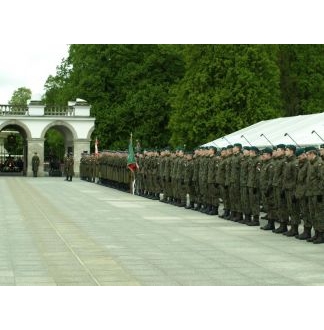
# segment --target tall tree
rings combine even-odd
[[[276,46],[252,45],[189,45],[184,48],[183,54],[186,65],[185,77],[173,88],[173,95],[171,101],[173,111],[171,117],[169,127],[172,132],[171,144],[186,144],[191,147],[206,142],[234,131],[261,120],[272,118],[280,114],[279,70],[276,64],[277,56],[277,50]]]
[[[304,114],[321,112],[324,108],[324,45],[280,45],[280,50],[278,59],[281,75],[281,92],[284,111],[284,116],[290,116]]]
[[[9,102],[10,105],[27,105],[27,102],[30,98],[31,100],[32,93],[30,89],[25,87],[21,87],[14,91],[14,92]]]

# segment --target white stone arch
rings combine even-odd
[[[48,130],[53,127],[57,128],[63,135],[72,140],[77,140],[78,138],[77,133],[72,125],[62,120],[56,120],[46,125],[42,131],[41,136],[42,139],[45,139],[45,135]]]
[[[16,126],[22,129],[22,133],[21,131],[20,133],[26,136],[23,137],[26,138],[28,140],[32,138],[32,136],[30,130],[27,125],[22,122],[22,121],[15,119],[9,119],[0,124],[0,131],[2,131],[5,127],[10,126]]]
[[[93,125],[90,129],[87,135],[87,139],[90,140],[91,140],[91,136],[95,128],[95,125]]]

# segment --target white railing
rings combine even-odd
[[[0,116],[29,116],[29,109],[27,105],[1,105],[0,103]],[[70,106],[45,106],[44,111],[44,116],[75,116],[75,108]]]

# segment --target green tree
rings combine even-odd
[[[261,120],[272,118],[281,114],[279,82],[280,74],[277,64],[277,47],[261,45],[188,45],[182,50],[186,65],[185,75],[181,81],[173,87],[171,102],[173,110],[170,120],[169,127],[172,133],[171,141],[172,145],[185,144],[191,147],[198,145],[237,130]]]
[[[282,102],[285,116],[290,116],[322,112],[324,108],[324,45],[280,45],[280,51],[278,59],[281,75],[281,90]]]
[[[14,91],[14,92],[9,102],[10,105],[27,105],[27,101],[30,99],[31,99],[32,94],[31,90],[25,87],[21,87]]]

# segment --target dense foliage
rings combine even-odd
[[[48,77],[45,87],[46,91],[45,100],[46,104],[66,104],[70,100],[81,98],[86,100],[92,105],[91,114],[96,117],[96,128],[93,134],[100,142],[100,149],[126,149],[130,133],[146,147],[161,147],[169,144],[173,146],[185,144],[190,148],[263,120],[277,117],[319,112],[324,108],[324,96],[322,92],[324,84],[324,45],[70,45],[69,56],[58,66],[56,75]]]

